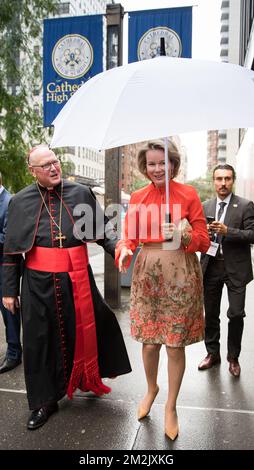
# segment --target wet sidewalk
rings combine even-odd
[[[178,401],[178,409],[180,432],[175,442],[169,441],[164,434],[164,407],[167,395],[167,365],[165,349],[161,353],[158,382],[160,390],[149,416],[141,422],[136,419],[137,406],[145,391],[145,380],[141,358],[141,345],[131,339],[129,331],[129,288],[122,288],[122,308],[115,311],[123,332],[133,369],[132,373],[113,380],[106,379],[105,383],[112,387],[112,392],[107,396],[96,398],[90,393],[76,393],[72,402],[65,398],[61,401],[59,412],[53,415],[43,427],[35,431],[27,431],[26,422],[29,415],[27,404],[22,365],[8,373],[0,375],[0,413],[1,417],[0,438],[0,450],[43,449],[90,451],[134,450],[163,451],[169,453],[176,450],[254,450],[254,344],[253,340],[254,322],[253,306],[254,302],[254,285],[252,281],[247,288],[246,315],[240,362],[242,369],[240,380],[233,378],[229,373],[226,358],[227,325],[226,311],[227,303],[225,292],[223,297],[221,321],[221,347],[222,364],[207,371],[198,371],[197,366],[201,359],[207,354],[203,343],[199,343],[186,348],[186,371]],[[95,252],[91,254],[91,262],[98,287],[103,291],[103,254]],[[2,360],[5,351],[4,327],[1,321],[0,332],[0,355]]]

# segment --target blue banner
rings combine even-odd
[[[128,62],[134,62],[139,60],[148,59],[160,55],[160,38],[165,37],[165,43],[166,55],[177,57],[191,57],[192,43],[192,7],[184,7],[182,8],[174,8],[129,12],[129,28],[128,51],[129,49]]]
[[[64,105],[76,90],[91,77],[103,71],[103,15],[92,15],[90,16],[74,17],[51,19],[44,20],[43,59],[43,95],[44,117],[44,126],[50,126],[52,122]]]

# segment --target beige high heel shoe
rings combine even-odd
[[[168,414],[165,410],[165,434],[170,440],[174,441],[177,437],[179,433],[178,417],[177,416],[176,411],[175,414],[176,416],[175,423],[172,423],[172,420],[169,424],[167,417]]]
[[[138,415],[138,420],[142,419],[148,415],[155,399],[159,391],[159,387],[158,384],[152,400],[149,407],[145,407],[140,403],[138,408],[137,417]]]

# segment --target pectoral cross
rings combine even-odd
[[[59,248],[63,248],[62,240],[66,240],[67,237],[63,235],[61,231],[59,231],[59,234],[55,237],[55,241],[58,241],[59,239]]]

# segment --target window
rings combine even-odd
[[[222,49],[220,53],[220,56],[223,57],[228,56],[228,50],[226,49]]]
[[[229,26],[227,25],[222,25],[221,28],[220,32],[228,32],[229,30]]]
[[[230,43],[229,42],[229,38],[228,37],[225,37],[221,38],[220,44],[223,45]]]
[[[222,139],[226,139],[227,135],[226,133],[219,133],[219,138]]]
[[[57,7],[57,14],[60,15],[65,14],[69,14],[70,12],[70,2],[66,2],[59,4]]]
[[[219,144],[218,149],[220,151],[226,151],[226,145],[222,145],[224,144],[220,145]]]
[[[221,17],[221,21],[226,20],[230,19],[229,18],[229,13],[222,13]]]

